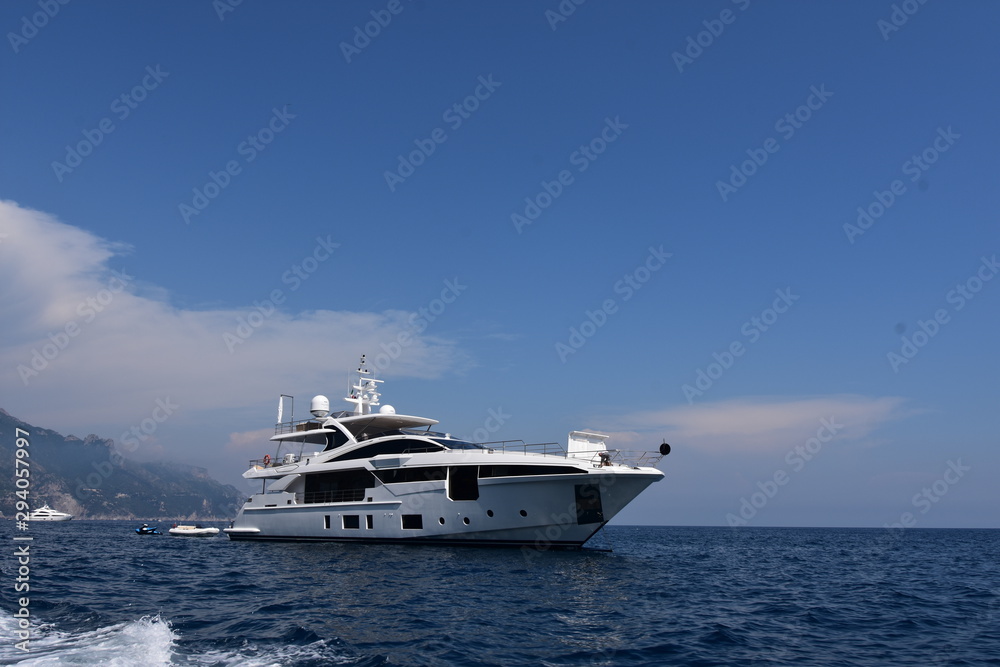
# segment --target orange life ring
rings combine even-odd
[[[271,460],[271,458],[267,453],[263,458],[263,462],[265,466],[269,465]]]

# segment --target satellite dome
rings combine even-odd
[[[380,407],[379,412],[381,414],[397,414],[393,406],[387,404]]]
[[[329,399],[326,396],[318,395],[312,398],[310,406],[310,412],[317,418],[323,418],[329,415],[330,409]]]

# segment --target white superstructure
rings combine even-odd
[[[51,508],[47,504],[29,513],[28,517],[30,521],[67,521],[73,518],[71,514],[60,512]]]
[[[670,448],[664,443],[658,452],[628,453],[606,448],[606,435],[583,431],[572,431],[565,449],[553,443],[527,445],[520,441],[472,443],[429,429],[439,422],[428,418],[397,414],[389,404],[379,407],[379,380],[373,379],[363,356],[347,398],[354,410],[330,414],[327,397],[316,396],[310,404],[312,419],[281,421],[287,395],[279,399],[279,418],[272,441],[278,446],[274,454],[252,461],[243,478],[260,481],[260,490],[247,500],[226,532],[231,539],[310,540],[471,544],[571,548],[579,547],[644,489],[664,476],[654,467]]]

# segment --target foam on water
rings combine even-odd
[[[98,629],[74,634],[60,631],[49,624],[32,625],[28,652],[15,648],[18,619],[6,614],[0,620],[0,637],[3,641],[0,651],[0,664],[28,667],[54,665],[105,665],[109,667],[151,667],[175,665],[211,665],[219,667],[268,667],[291,664],[343,664],[355,661],[338,651],[325,639],[302,645],[259,645],[248,641],[236,649],[209,650],[188,654],[179,643],[180,638],[168,622],[159,617],[143,617],[135,621],[112,624]]]
[[[142,665],[152,667],[171,664],[171,657],[177,637],[168,624],[159,617],[145,617],[129,622],[117,623],[91,631],[73,634],[62,632],[49,625],[33,626],[29,643],[30,651],[26,652],[14,646],[18,621],[11,616],[5,616],[0,621],[0,630],[5,638],[10,638],[0,650],[0,660],[4,664],[29,665],[89,665],[100,664],[112,667],[128,667]]]
[[[356,663],[356,660],[334,652],[324,639],[304,646],[296,645],[261,647],[249,643],[237,650],[211,651],[195,656],[189,656],[184,664],[209,665],[224,667],[274,667],[284,665],[315,664],[319,665]]]

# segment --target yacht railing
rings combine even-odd
[[[567,452],[561,444],[555,442],[526,444],[520,440],[477,443],[489,453],[497,452],[508,453],[521,453],[536,454],[588,460],[596,466],[623,465],[631,468],[644,467],[655,467],[664,456],[656,452],[609,449]]]
[[[285,454],[283,457],[276,459],[272,457],[267,458],[253,459],[249,461],[250,467],[259,469],[270,468],[276,468],[289,465],[302,463],[304,458],[308,458],[309,454],[302,457],[292,454]]]
[[[485,453],[519,453],[554,456],[588,461],[596,467],[623,465],[631,468],[646,467],[656,467],[664,455],[650,451],[616,450],[618,449],[579,451],[569,453],[557,442],[527,444],[520,440],[477,443]],[[250,459],[250,467],[259,469],[272,468],[299,462],[297,456],[295,460],[269,459]],[[437,447],[420,448],[416,447],[403,451],[401,455],[440,451]],[[452,451],[460,452],[464,450],[456,449]]]
[[[497,451],[505,453],[523,453],[538,454],[556,456],[566,456],[565,450],[559,443],[553,442],[527,444],[521,440],[507,440],[501,441],[474,443],[491,453]]]
[[[613,464],[625,465],[632,468],[645,467],[655,467],[664,456],[656,452],[649,451],[615,450],[609,450],[608,453],[612,454],[610,461]]]
[[[274,434],[278,435],[322,428],[322,423],[313,418],[307,418],[305,419],[295,420],[279,422],[275,424],[275,430]],[[338,419],[352,415],[347,411],[341,411],[332,413],[328,416]]]
[[[315,492],[299,493],[295,494],[296,503],[310,504],[325,503],[350,502],[359,502],[365,499],[368,490],[363,488],[356,489],[345,489]]]
[[[404,455],[416,453],[424,453],[437,452],[441,451],[441,447],[437,446],[430,446],[426,447],[420,447],[408,448],[402,451],[399,455]]]

